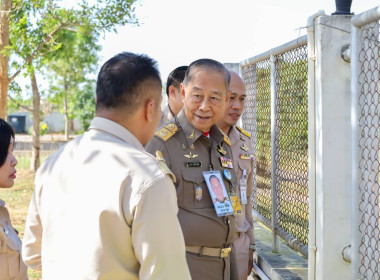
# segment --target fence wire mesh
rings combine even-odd
[[[243,68],[243,77],[247,90],[247,94],[245,110],[243,117],[244,128],[252,133],[251,138],[255,154],[254,161],[253,182],[254,180],[253,204],[253,208],[264,217],[269,220],[271,219],[271,130],[271,120],[270,85],[271,79],[270,77],[271,67],[269,59],[261,61]]]
[[[304,244],[308,244],[308,129],[308,110],[307,77],[308,70],[307,59],[307,47],[303,46],[278,56],[276,62],[276,74],[275,72],[277,97],[276,102],[276,168],[276,176],[277,204],[278,226],[298,239]]]
[[[307,46],[303,45],[277,56],[276,60],[275,73],[271,73],[271,63],[268,58],[242,67],[242,73],[247,89],[246,107],[243,116],[244,128],[251,132],[255,155],[254,162],[254,181],[253,208],[258,214],[258,219],[270,226],[272,207],[271,172],[272,159],[276,160],[276,206],[276,230],[283,239],[294,244],[298,244],[296,250],[299,246],[304,247],[301,251],[305,256],[307,254],[308,232],[308,154],[307,150],[308,132],[307,61]],[[276,154],[271,156],[271,76],[275,78],[276,97],[275,103],[276,109]],[[294,242],[295,237],[298,241]]]
[[[367,279],[376,280],[380,279],[380,257],[379,200],[379,178],[380,174],[379,169],[379,155],[380,147],[379,143],[380,133],[379,84],[379,22],[366,25],[360,30],[361,44],[359,55],[359,63],[361,67],[359,78],[360,89],[359,98],[359,128],[360,134],[359,138],[360,156],[360,160],[359,165],[361,173],[360,180],[360,206],[361,218],[359,227],[361,235],[360,245],[359,249],[360,255],[360,271],[361,279]]]

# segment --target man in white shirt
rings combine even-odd
[[[35,182],[35,191],[32,198],[27,218],[23,243],[23,257],[27,265],[34,269],[42,269],[43,279],[81,279],[191,279],[186,262],[184,240],[177,216],[176,192],[172,182],[173,175],[163,162],[147,153],[143,147],[152,137],[161,117],[161,79],[155,61],[144,55],[138,55],[131,53],[121,53],[107,61],[102,67],[98,76],[96,94],[96,115],[87,132],[68,143],[47,159],[38,171]]]

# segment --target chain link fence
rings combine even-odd
[[[243,68],[243,76],[247,91],[246,106],[242,117],[245,129],[251,132],[251,138],[255,155],[254,160],[254,168],[253,172],[254,184],[253,188],[254,190],[252,198],[253,202],[253,209],[257,211],[261,216],[261,220],[268,224],[270,223],[271,215],[271,161],[271,107],[270,94],[271,70],[270,61],[267,59]]]
[[[308,71],[307,60],[307,46],[302,46],[278,56],[276,66],[276,88],[277,92],[276,107],[276,112],[277,116],[276,123],[276,176],[277,202],[278,222],[279,227],[296,238],[304,244],[308,244],[308,135],[308,112],[307,75]]]
[[[306,39],[303,43],[297,42],[296,46],[278,53],[271,58],[270,54],[251,59],[249,63],[241,63],[242,69],[242,75],[247,88],[246,107],[242,117],[245,130],[251,131],[251,138],[255,153],[253,174],[255,185],[252,199],[254,212],[258,219],[272,229],[274,224],[276,233],[288,242],[290,246],[307,256],[308,230],[308,125],[307,67],[307,52]],[[271,111],[273,105],[275,109],[275,135],[271,137]],[[275,100],[271,100],[271,88],[274,92]],[[275,155],[271,151],[272,145],[275,146]],[[272,172],[275,176],[275,180],[272,180]],[[273,191],[276,199],[272,200]],[[271,220],[275,217],[276,221]]]
[[[380,279],[380,247],[379,206],[379,179],[380,175],[379,166],[379,157],[380,147],[379,143],[380,133],[379,72],[379,22],[374,22],[363,27],[360,31],[359,63],[360,67],[359,78],[359,83],[360,87],[359,92],[359,129],[359,165],[360,173],[359,178],[360,200],[359,204],[360,214],[360,222],[359,226],[360,236],[359,246],[360,260],[359,268],[361,279],[367,279],[376,280]]]

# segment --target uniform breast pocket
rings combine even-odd
[[[186,172],[182,172],[183,182],[183,188],[184,186],[183,195],[184,195],[183,199],[185,208],[191,209],[194,208],[200,209],[201,208],[209,208],[213,206],[210,194],[201,172],[195,176]]]
[[[20,255],[19,248],[21,244],[17,244],[4,233],[4,228],[0,226],[0,279],[16,279],[20,272],[21,265],[20,260]],[[5,230],[9,230],[6,227]]]

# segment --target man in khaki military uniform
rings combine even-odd
[[[157,127],[161,113],[161,82],[155,61],[146,56],[129,53],[122,53],[107,61],[102,67],[98,76],[96,94],[97,98],[96,115],[86,133],[67,144],[46,160],[37,173],[34,192],[27,217],[23,247],[23,257],[27,265],[35,269],[42,269],[44,279],[64,280],[105,279],[119,280],[124,279],[191,279],[185,257],[185,244],[177,216],[178,210],[175,190],[167,167],[145,151],[142,145],[149,141]]]
[[[246,94],[246,89],[243,81],[237,73],[231,71],[231,80],[230,84],[231,96],[227,105],[226,110],[225,117],[218,121],[217,124],[222,131],[230,137],[235,169],[239,184],[237,190],[242,206],[243,215],[235,216],[236,225],[240,236],[234,240],[231,255],[231,280],[246,280],[252,269],[253,256],[255,241],[253,231],[252,204],[251,197],[253,190],[253,178],[252,174],[253,168],[253,151],[252,144],[250,140],[250,134],[236,125],[244,109]]]
[[[230,176],[223,178],[223,183],[228,192],[233,192],[236,184],[236,178],[233,168],[230,141],[215,124],[216,120],[222,117],[229,94],[229,73],[221,63],[210,59],[200,59],[192,63],[188,69],[181,90],[184,103],[184,107],[175,119],[157,131],[146,147],[147,151],[158,157],[161,161],[165,161],[176,177],[175,187],[176,187],[179,210],[178,216],[185,239],[188,265],[193,280],[230,280],[230,260],[229,256],[232,241],[237,238],[234,215],[218,217],[215,209],[203,175],[204,171],[217,170]]]
[[[182,83],[188,66],[179,66],[172,71],[169,75],[167,79],[166,88],[166,92],[168,100],[168,103],[164,109],[162,113],[161,119],[158,127],[160,127],[174,118],[179,112],[182,109],[183,105],[181,94],[180,84]]]

